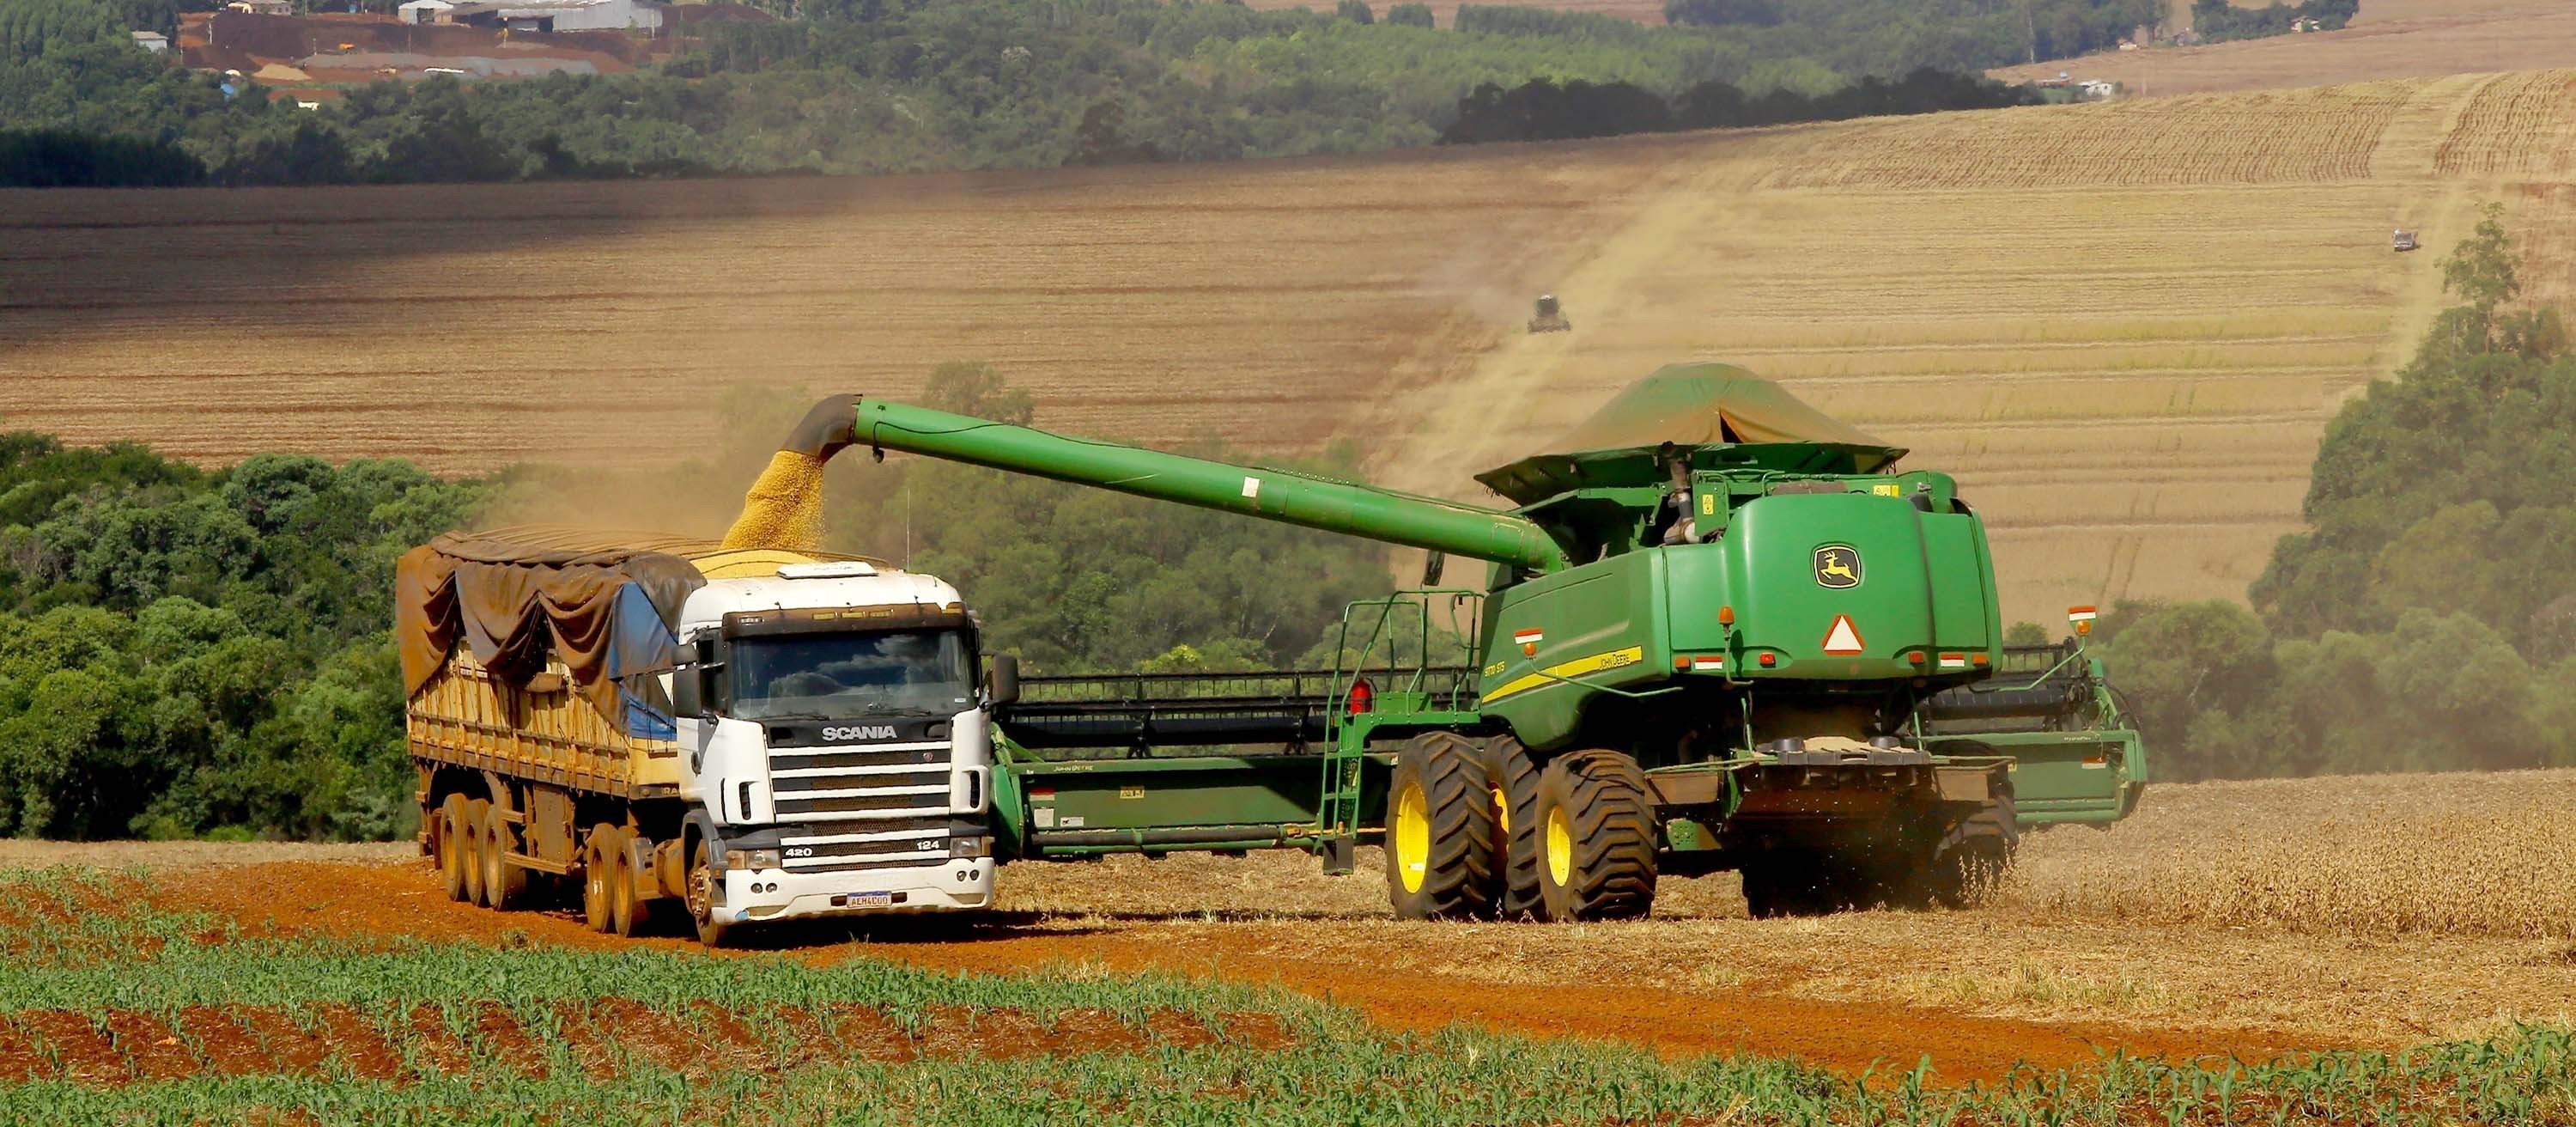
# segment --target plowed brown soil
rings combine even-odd
[[[1056,919],[1016,913],[963,933],[944,923],[895,922],[860,935],[797,933],[789,941],[790,956],[824,962],[855,957],[884,958],[946,970],[1006,973],[1049,967],[1099,967],[1121,972],[1154,971],[1271,984],[1354,1007],[1389,1028],[1426,1031],[1461,1022],[1540,1036],[1622,1040],[1673,1055],[1745,1052],[1788,1056],[1847,1071],[1932,1057],[1939,1075],[1950,1080],[1990,1079],[2023,1062],[2050,1067],[2085,1066],[2105,1049],[2176,1058],[2233,1054],[2257,1059],[2343,1041],[2311,1032],[2255,1029],[2177,1031],[2145,1023],[2020,1020],[1903,1004],[1801,998],[1754,983],[1704,991],[1659,984],[1654,966],[1605,979],[1587,973],[1557,982],[1503,981],[1440,969],[1436,957],[1444,935],[1468,933],[1431,925],[1389,925],[1388,943],[1357,946],[1320,938],[1305,955],[1282,956],[1276,948],[1300,930],[1296,923],[1247,921],[1175,928],[1157,920]],[[495,913],[446,901],[426,867],[277,864],[243,869],[221,881],[191,881],[164,894],[167,902],[266,923],[279,904],[295,905],[291,916],[274,916],[280,929],[346,936],[412,935],[426,938],[616,949],[639,945],[689,956],[696,947],[678,938],[621,940],[592,933],[569,911]],[[918,1052],[1008,1051],[1015,1046],[1053,1044],[1026,1015],[987,1013],[973,1023],[934,1021]],[[1051,1034],[1118,1051],[1144,1044],[1131,1028],[1078,1015]],[[1577,938],[1577,929],[1533,929],[1545,938]],[[635,1050],[652,1056],[649,1034]]]

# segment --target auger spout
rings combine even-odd
[[[1568,553],[1538,523],[1509,512],[1407,494],[1285,470],[1229,464],[1121,444],[1080,438],[864,397],[856,402],[855,443],[1036,476],[1515,566],[1539,574],[1570,567]]]

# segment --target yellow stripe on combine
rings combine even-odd
[[[1558,683],[1567,678],[1643,663],[1643,646],[1632,646],[1627,648],[1597,654],[1554,665],[1513,680],[1484,695],[1479,703],[1490,704],[1500,699],[1528,690]]]

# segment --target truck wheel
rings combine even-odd
[[[718,876],[713,868],[710,846],[703,838],[693,846],[687,881],[686,901],[700,944],[709,948],[723,948],[734,933],[732,925],[718,918],[717,913],[720,907],[715,901],[715,882]]]
[[[594,931],[605,934],[610,932],[612,924],[611,873],[614,840],[617,830],[606,822],[593,826],[585,841],[582,902],[586,924]]]
[[[1399,753],[1389,786],[1385,823],[1388,885],[1395,914],[1402,919],[1472,919],[1491,912],[1495,887],[1497,817],[1483,767],[1470,743],[1452,733],[1440,732],[1414,737]]]
[[[481,840],[483,867],[482,881],[486,906],[499,910],[514,910],[524,903],[529,871],[510,863],[506,858],[511,851],[512,837],[505,810],[494,805],[487,813]]]
[[[484,846],[482,828],[489,816],[490,804],[488,800],[474,799],[467,802],[459,826],[458,840],[464,872],[465,902],[475,904],[484,904]]]
[[[631,860],[629,844],[634,836],[628,831],[619,829],[614,831],[609,860],[610,933],[620,937],[631,937],[637,933],[645,915],[636,897],[636,873]]]
[[[1538,812],[1542,835],[1541,893],[1550,919],[1559,921],[1643,918],[1650,912],[1655,891],[1655,825],[1645,777],[1630,757],[1613,751],[1589,750],[1564,755],[1551,762],[1542,773],[1538,790]]]
[[[1545,919],[1545,903],[1541,895],[1539,876],[1543,839],[1537,811],[1540,769],[1517,738],[1506,733],[1481,741],[1480,755],[1497,812],[1497,855],[1500,861],[1496,903],[1502,920]]]
[[[436,856],[443,890],[451,900],[462,902],[467,900],[466,853],[465,801],[460,794],[449,793],[439,808],[434,825]]]

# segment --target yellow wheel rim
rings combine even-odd
[[[1395,849],[1399,878],[1407,892],[1419,892],[1423,886],[1427,870],[1430,835],[1430,822],[1427,812],[1427,803],[1419,784],[1415,782],[1406,786],[1399,796],[1395,822]]]
[[[1508,797],[1502,788],[1494,788],[1491,792],[1497,816],[1498,830],[1508,835],[1510,828],[1510,813]]]
[[[1572,862],[1571,835],[1563,809],[1556,808],[1549,811],[1546,823],[1546,841],[1547,863],[1551,878],[1557,886],[1564,887],[1570,882]]]

